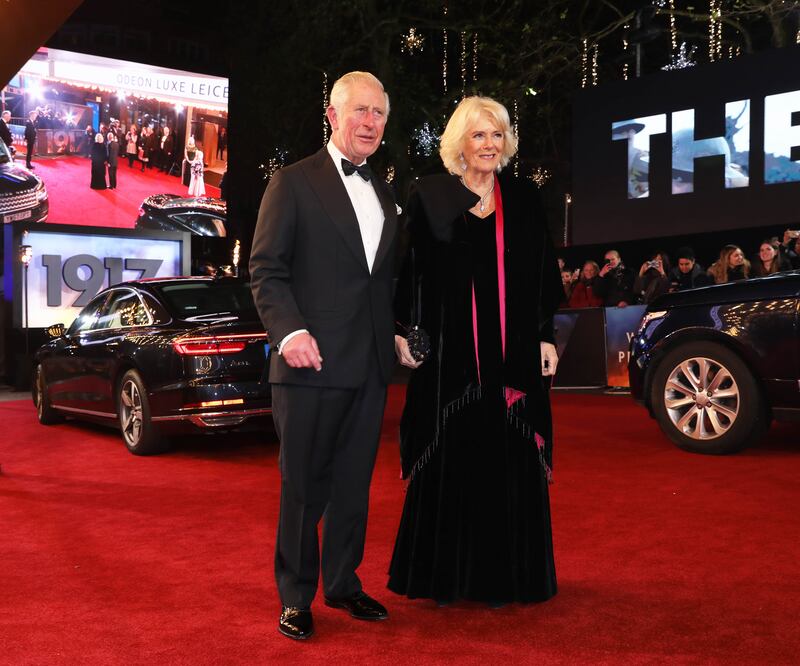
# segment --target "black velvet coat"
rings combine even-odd
[[[440,431],[444,427],[447,413],[468,401],[479,391],[472,330],[472,304],[470,252],[459,239],[458,226],[465,224],[464,215],[479,199],[454,176],[444,174],[418,179],[409,198],[406,212],[410,246],[397,288],[395,304],[398,332],[417,322],[431,337],[431,356],[411,375],[401,426],[401,458],[404,478],[414,475],[435,452]],[[503,376],[504,386],[525,392],[534,424],[530,424],[545,440],[544,458],[548,468],[552,466],[552,433],[548,387],[541,374],[540,341],[554,342],[553,317],[559,305],[563,292],[554,249],[548,233],[540,197],[533,183],[502,174],[499,179],[504,215],[506,294],[506,349]],[[415,306],[422,316],[417,321]]]

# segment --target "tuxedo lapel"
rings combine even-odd
[[[347,245],[359,263],[368,271],[366,256],[357,218],[351,202],[337,170],[326,148],[322,148],[317,154],[308,169],[308,180],[326,212],[339,231]]]
[[[373,186],[380,202],[384,216],[384,222],[381,236],[373,264],[373,273],[375,273],[386,256],[391,246],[396,234],[397,228],[397,209],[389,187],[376,176],[373,176]]]

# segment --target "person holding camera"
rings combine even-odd
[[[800,248],[797,247],[797,241],[800,236],[800,230],[785,229],[783,239],[778,248],[780,253],[781,257],[787,260],[793,268],[800,268]]]
[[[604,263],[599,272],[599,279],[594,291],[603,298],[603,304],[607,307],[625,307],[636,302],[634,291],[634,285],[635,277],[632,271],[625,266],[618,251],[610,250],[605,253]]]
[[[664,252],[658,251],[653,254],[649,260],[643,263],[634,283],[634,291],[640,303],[649,304],[659,296],[669,291],[670,283],[667,276],[670,270],[668,255]]]

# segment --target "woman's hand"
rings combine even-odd
[[[410,352],[406,338],[395,334],[395,348],[396,354],[401,365],[414,369],[418,368],[421,364],[421,362],[415,361]]]
[[[558,362],[558,357],[556,348],[553,344],[546,342],[540,342],[540,352],[541,358],[542,376],[554,376],[556,373],[556,369]]]

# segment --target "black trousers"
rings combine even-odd
[[[26,165],[29,169],[31,166],[31,160],[33,156],[34,150],[35,142],[26,142],[26,151],[27,149],[26,158]]]
[[[356,572],[363,556],[368,510],[369,488],[377,451],[386,396],[386,386],[379,374],[377,356],[366,381],[357,389],[339,389],[277,384],[272,387],[273,415],[280,441],[281,501],[275,560],[276,581],[283,605],[309,608],[316,593],[320,571],[320,551],[317,527],[324,515],[321,566],[324,595],[331,598],[346,598],[361,591],[361,584]]]
[[[109,165],[108,167],[109,187],[112,188],[116,188],[117,184],[116,177],[117,171],[117,167]]]

